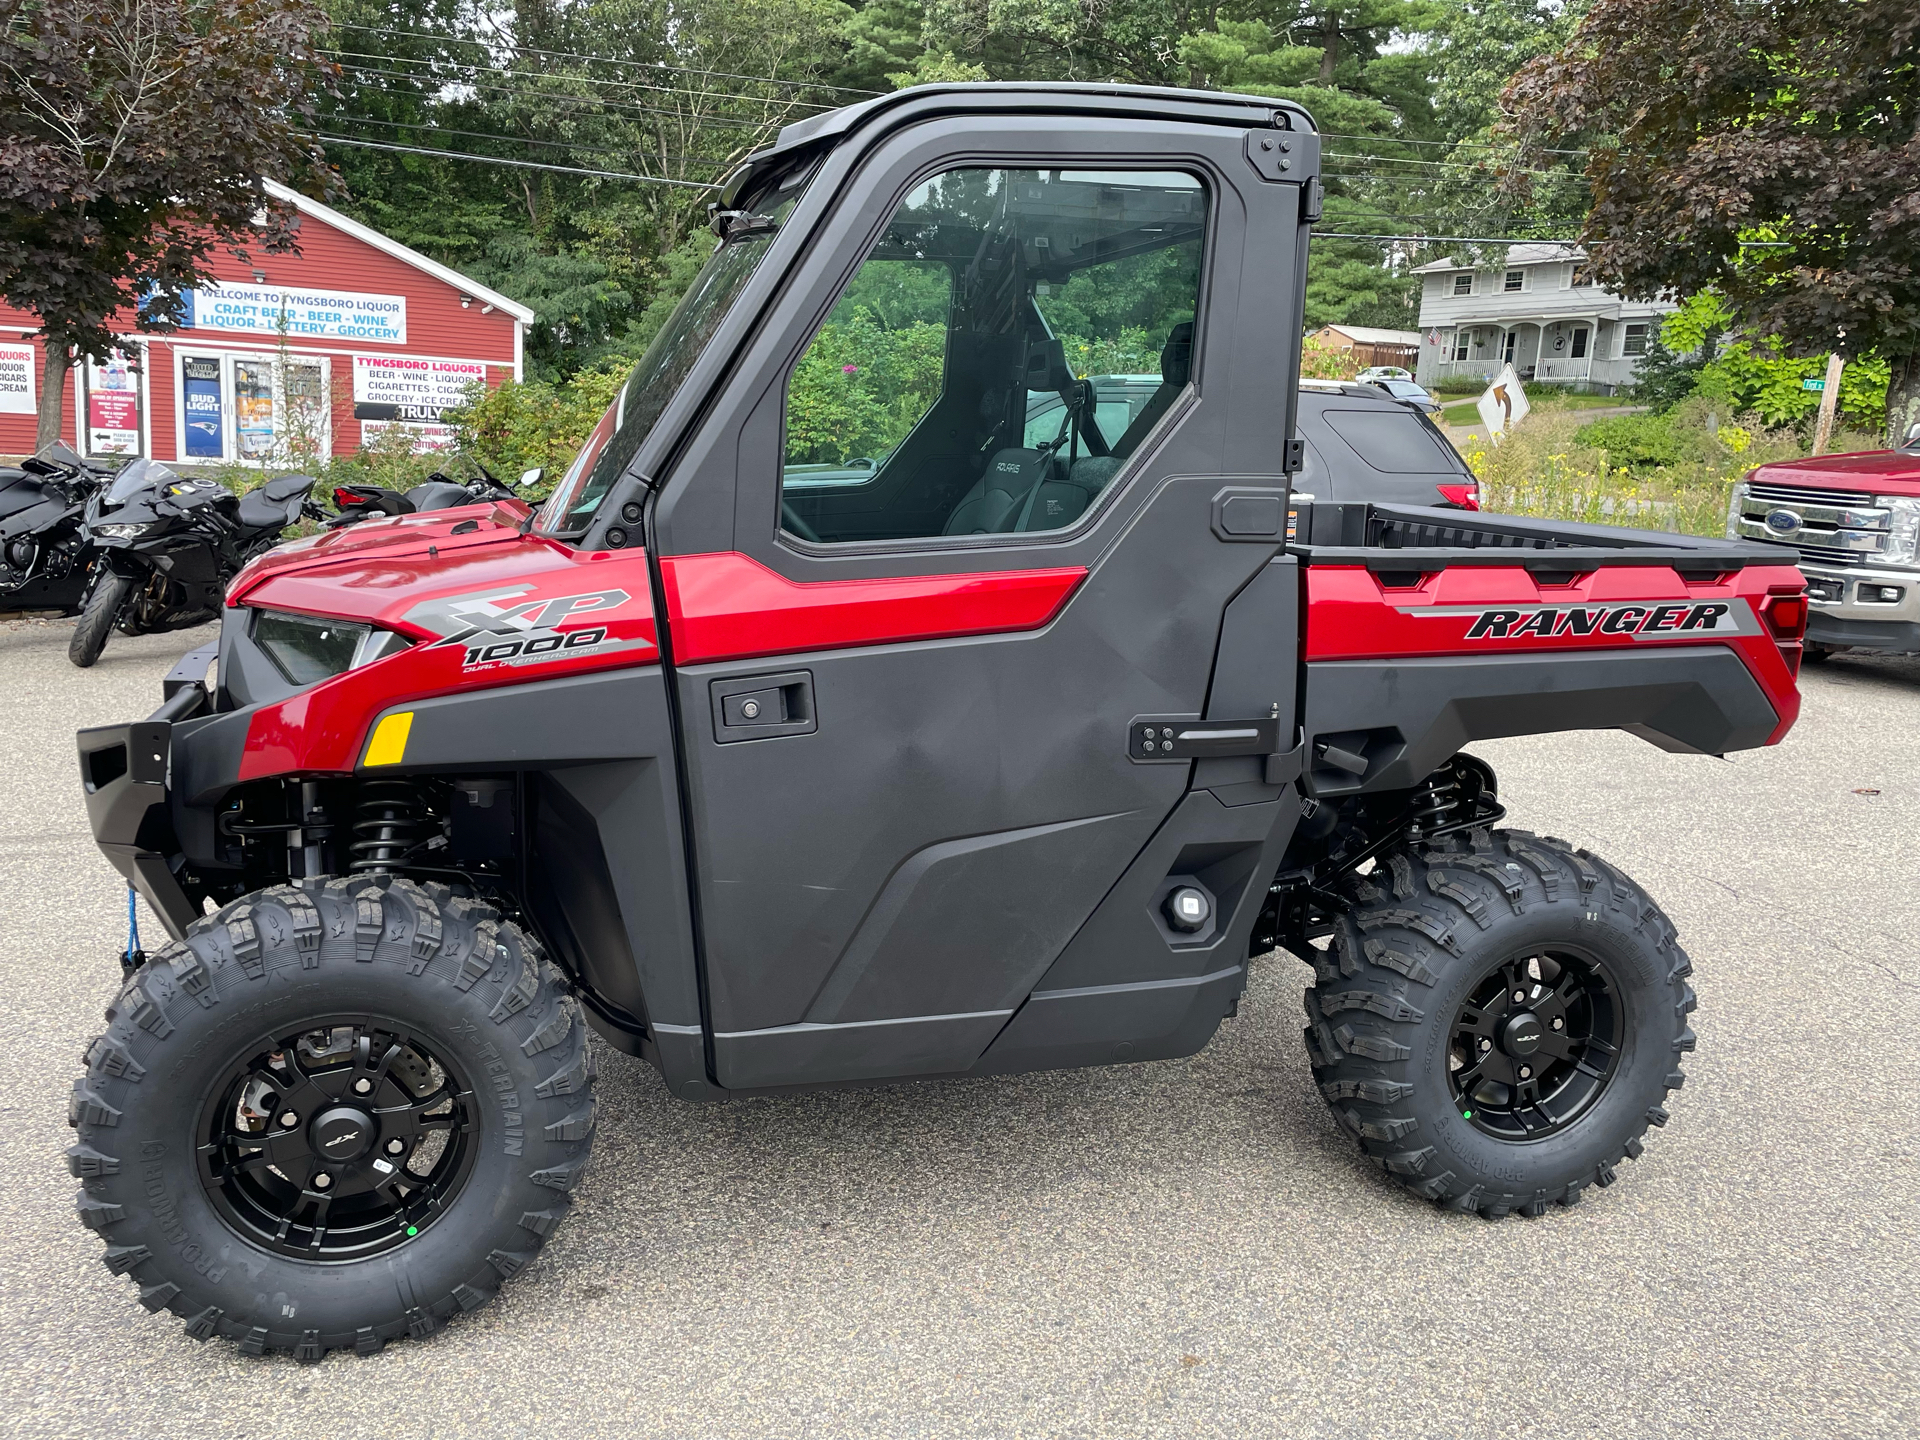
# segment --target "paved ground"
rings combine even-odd
[[[1596,847],[1647,883],[1673,914],[1697,965],[1699,1049],[1669,1125],[1615,1186],[1567,1212],[1497,1224],[1437,1213],[1383,1185],[1333,1131],[1301,1055],[1298,962],[1260,961],[1247,1004],[1206,1053],[1183,1063],[695,1107],[671,1100],[641,1063],[605,1054],[599,1152],[575,1216],[502,1300],[427,1342],[303,1368],[185,1339],[175,1318],[147,1316],[72,1217],[64,1093],[113,986],[123,895],[88,841],[71,762],[73,728],[147,713],[168,660],[199,637],[116,640],[96,671],[69,668],[62,625],[0,626],[0,874],[0,1048],[14,1076],[0,1104],[0,1430],[21,1435],[298,1437],[551,1435],[645,1437],[1041,1436],[1888,1437],[1920,1433],[1920,1325],[1915,1224],[1920,1209],[1920,661],[1838,661],[1808,677],[1806,718],[1784,747],[1723,761],[1673,756],[1616,734],[1486,744],[1518,822]]]

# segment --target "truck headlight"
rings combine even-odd
[[[1732,488],[1725,528],[1725,538],[1736,539],[1740,538],[1739,523],[1742,513],[1743,503],[1747,494],[1747,484],[1742,481],[1736,483]]]
[[[289,682],[306,687],[404,649],[411,643],[401,635],[365,624],[285,612],[262,610],[255,612],[251,636]]]
[[[1877,497],[1873,504],[1889,511],[1889,529],[1886,547],[1876,559],[1882,562],[1897,565],[1912,565],[1920,555],[1920,497]]]

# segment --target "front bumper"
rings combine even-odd
[[[1810,643],[1836,647],[1854,647],[1893,652],[1920,651],[1920,573],[1912,570],[1833,567],[1804,563],[1800,567],[1808,582],[1810,610],[1806,639]],[[1899,591],[1898,599],[1888,600],[1860,598],[1890,587]]]
[[[205,710],[210,699],[191,669],[197,658],[202,675],[211,659],[211,647],[187,656],[163,684],[167,699],[148,720],[81,730],[77,736],[80,772],[90,826],[99,849],[156,914],[172,938],[179,940],[201,913],[188,898],[175,871],[184,859],[174,833],[169,787],[172,776],[173,726]]]

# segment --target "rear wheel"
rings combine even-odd
[[[1308,1049],[1319,1084],[1339,1123],[1392,1180],[1437,1203],[1494,1217],[1574,1203],[1588,1186],[1612,1184],[1619,1161],[1640,1156],[1648,1126],[1666,1124],[1665,1094],[1683,1083],[1678,1057],[1693,1049],[1691,967],[1666,916],[1632,881],[1590,853],[1519,831],[1474,830],[1413,851],[1395,851],[1348,887],[1353,907],[1341,920],[1306,998]]]
[[[532,939],[485,904],[402,879],[358,877],[271,888],[230,905],[151,960],[123,990],[75,1088],[69,1117],[80,1133],[68,1165],[83,1180],[79,1216],[107,1242],[106,1265],[138,1283],[142,1305],[182,1316],[191,1335],[234,1339],[249,1354],[280,1350],[310,1361],[337,1347],[372,1353],[395,1337],[428,1335],[452,1316],[481,1305],[530,1261],[565,1213],[588,1158],[594,1115],[591,1062],[576,1003]]]
[[[69,660],[81,669],[90,667],[97,661],[104,649],[132,583],[128,578],[109,572],[101,575],[85,608],[77,621],[69,646]]]

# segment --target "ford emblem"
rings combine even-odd
[[[1765,518],[1765,524],[1768,529],[1777,533],[1787,534],[1800,529],[1803,522],[1800,514],[1790,509],[1780,508],[1769,512]]]

